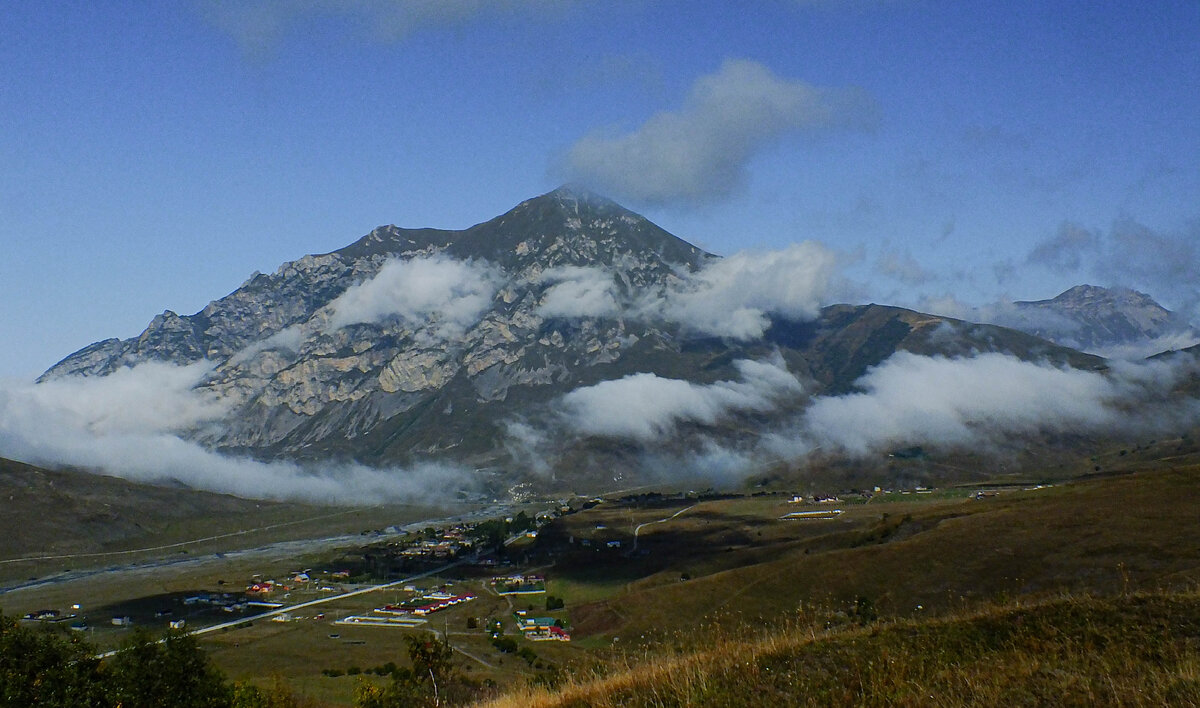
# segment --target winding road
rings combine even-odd
[[[699,504],[695,504],[678,511],[670,516],[662,519],[643,523],[635,527],[634,532],[633,552],[637,550],[640,531],[643,527],[655,524],[663,523],[672,520],[686,512],[695,508]]]

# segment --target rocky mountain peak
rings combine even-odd
[[[1085,284],[1070,288],[1052,299],[1016,302],[1013,320],[1005,324],[1070,347],[1102,355],[1138,358],[1194,342],[1200,335],[1186,322],[1169,311],[1148,295],[1128,288],[1115,287],[1109,288]]]
[[[1048,301],[1038,301],[1028,304],[1038,304],[1046,302],[1053,302],[1063,306],[1073,307],[1100,306],[1130,306],[1145,307],[1155,310],[1168,311],[1152,299],[1149,295],[1127,288],[1117,287],[1109,288],[1085,284],[1072,287]]]
[[[488,470],[514,463],[507,445],[521,420],[558,416],[560,402],[573,391],[635,376],[681,379],[707,387],[743,377],[739,362],[777,362],[812,384],[811,391],[842,390],[898,349],[956,355],[985,346],[1027,356],[1076,356],[1019,333],[964,326],[948,334],[939,318],[882,307],[840,306],[802,316],[773,313],[763,339],[729,339],[689,325],[697,306],[671,308],[672,298],[694,295],[689,276],[714,257],[610,200],[568,185],[523,202],[499,216],[461,231],[380,226],[343,249],[286,262],[272,274],[255,274],[238,289],[190,316],[164,311],[136,338],[99,342],[64,359],[42,377],[104,375],[153,360],[182,365],[207,361],[194,389],[207,400],[221,402],[221,420],[186,432],[192,440],[214,449],[262,458],[349,459],[385,465],[427,457],[451,457]],[[754,421],[738,419],[724,433],[737,437]],[[725,292],[701,301],[706,309],[720,309]],[[603,456],[593,463],[598,474],[608,465]],[[580,455],[593,454],[583,440]]]

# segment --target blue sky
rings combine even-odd
[[[592,185],[693,243],[723,255],[815,239],[841,252],[853,299],[926,306],[1049,297],[1079,282],[1136,287],[1196,319],[1200,254],[1200,2],[923,2],[919,0],[764,0],[750,3],[631,0],[246,0],[235,2],[194,1],[173,3],[83,2],[7,3],[0,11],[0,220],[1,376],[32,377],[75,349],[102,338],[135,336],[164,308],[188,315],[234,289],[255,270],[272,271],[284,261],[344,246],[379,224],[464,228],[568,181]]]

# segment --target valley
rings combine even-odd
[[[380,227],[347,247],[286,263],[189,316],[164,311],[137,338],[101,340],[67,357],[7,400],[0,438],[43,466],[0,459],[0,609],[23,628],[79,642],[110,667],[167,631],[193,642],[229,685],[284,696],[288,706],[386,706],[406,700],[507,705],[654,705],[661,677],[680,705],[706,701],[707,686],[731,706],[760,693],[781,704],[827,704],[792,695],[764,676],[755,689],[737,678],[740,654],[788,676],[846,677],[821,666],[828,655],[859,668],[890,651],[905,652],[906,681],[950,691],[931,652],[963,634],[985,662],[1019,660],[995,654],[986,635],[996,618],[1025,618],[1074,646],[1073,607],[1119,635],[1129,623],[1120,599],[1137,598],[1151,623],[1190,622],[1200,575],[1200,533],[1193,500],[1200,488],[1196,347],[1136,360],[1104,359],[1092,351],[1192,341],[1194,332],[1141,293],[1081,285],[1052,300],[1015,304],[1006,327],[883,305],[826,304],[796,274],[829,267],[827,252],[810,243],[765,255],[718,259],[604,197],[563,186],[463,231]],[[1191,695],[1172,683],[1195,656],[1187,634],[1163,645],[1173,658],[1149,695]],[[898,689],[884,678],[847,694],[811,684],[808,690],[836,705]],[[1135,693],[1140,660],[1125,653],[1113,679]],[[1055,671],[1080,671],[1097,657],[1084,651]],[[1004,694],[973,668],[970,680]],[[1062,325],[1076,340],[1039,326]]]
[[[226,676],[266,686],[280,676],[289,690],[321,705],[351,705],[363,683],[387,685],[373,668],[404,663],[406,636],[437,636],[450,642],[456,669],[479,698],[550,682],[577,681],[625,657],[746,640],[788,623],[821,620],[856,627],[865,611],[870,621],[924,627],[981,612],[1013,612],[1013,606],[1041,607],[1059,597],[1115,597],[1145,592],[1184,593],[1200,582],[1200,544],[1192,500],[1200,490],[1200,451],[1183,437],[1093,455],[1106,467],[1101,474],[1021,474],[940,487],[846,488],[795,478],[728,490],[648,489],[602,496],[537,501],[395,526],[392,531],[317,537],[303,531],[309,523],[331,529],[397,516],[397,509],[355,509],[285,527],[292,540],[254,547],[235,535],[198,542],[205,552],[184,560],[146,549],[142,562],[118,567],[101,564],[0,593],[0,605],[9,616],[81,604],[80,618],[48,623],[62,633],[74,622],[99,649],[118,646],[133,626],[159,631],[180,619]],[[471,538],[518,513],[536,531],[510,533],[492,548],[459,549],[457,562],[435,559],[399,562],[398,548],[420,548],[431,538]],[[471,599],[426,617],[382,624],[381,608],[437,591]],[[571,640],[542,642],[522,638],[516,610],[560,620]],[[541,577],[528,594],[502,595],[493,577]],[[279,586],[257,598],[245,588],[269,579]],[[258,606],[221,611],[221,602],[260,602]],[[128,626],[109,623],[115,617],[130,617]]]

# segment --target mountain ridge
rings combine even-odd
[[[270,275],[255,273],[241,287],[190,316],[163,312],[137,338],[97,341],[52,366],[39,380],[102,375],[149,361],[210,365],[193,390],[222,402],[224,417],[182,432],[209,449],[266,460],[339,461],[385,466],[427,458],[445,458],[522,477],[531,474],[512,447],[513,426],[543,423],[554,436],[562,400],[573,392],[641,375],[651,383],[678,381],[701,393],[738,390],[745,401],[744,362],[773,362],[804,394],[785,408],[792,414],[807,396],[851,394],[862,376],[898,352],[937,357],[969,357],[985,351],[1085,370],[1101,370],[1103,360],[1018,331],[880,305],[839,305],[772,311],[750,298],[747,305],[725,303],[742,289],[776,285],[757,263],[746,280],[729,279],[728,269],[739,263],[711,255],[610,200],[566,187],[519,203],[503,214],[460,231],[382,226],[340,249],[287,262]],[[714,440],[736,441],[768,431],[770,419],[751,403],[740,402],[714,416],[683,420],[674,435],[652,443],[674,454],[687,454]],[[558,459],[581,475],[598,473],[650,449],[651,443],[582,436],[559,439]],[[711,331],[686,319],[728,305],[743,329]],[[822,257],[821,251],[799,249],[784,266],[803,266]],[[755,317],[762,321],[762,335],[738,335]],[[719,287],[711,297],[694,299],[705,288]]]
[[[1116,356],[1120,358],[1142,358],[1170,349],[1179,349],[1200,342],[1200,332],[1182,318],[1166,309],[1147,294],[1125,287],[1105,287],[1086,284],[1072,287],[1053,298],[1035,301],[1018,301],[1013,303],[1014,311],[997,322],[1064,345],[1104,356]]]

